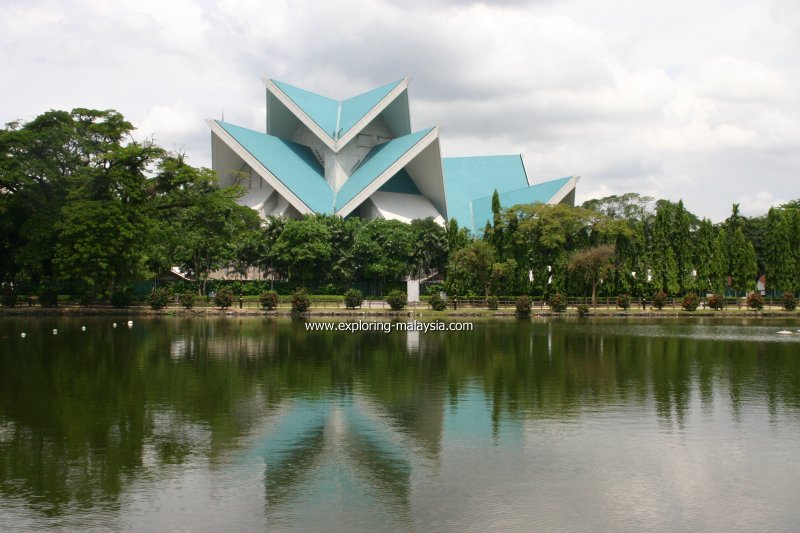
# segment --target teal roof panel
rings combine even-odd
[[[505,208],[520,204],[546,203],[570,181],[570,176],[510,191],[502,192],[498,191],[499,198],[501,206]],[[491,221],[493,217],[491,206],[492,195],[476,199],[471,202],[474,232],[477,234],[481,233],[487,221]]]
[[[334,194],[324,177],[324,170],[312,152],[308,147],[281,139],[277,137],[220,121],[215,122],[228,133],[304,203],[315,212],[332,214]]]
[[[455,218],[460,226],[476,231],[471,202],[475,199],[493,195],[494,189],[500,193],[527,187],[528,181],[520,155],[501,155],[493,156],[443,158],[443,166],[448,218]],[[480,223],[478,230],[482,230],[485,221]]]
[[[412,179],[405,169],[401,169],[401,170],[380,187],[378,190],[384,192],[389,192],[420,195],[421,193]]]
[[[341,111],[339,123],[339,129],[338,138],[347,133],[352,127],[376,106],[396,87],[404,80],[398,80],[391,83],[346,100],[341,103]]]
[[[400,137],[373,147],[357,168],[337,192],[335,202],[335,211],[339,210],[357,195],[418,143],[435,128],[429,128],[424,130]]]
[[[320,126],[331,139],[338,139],[348,132],[352,127],[376,106],[394,89],[404,80],[399,80],[340,102],[276,80],[271,81],[306,113],[316,124]]]
[[[333,139],[337,128],[340,104],[338,101],[310,92],[276,80],[271,80],[318,125]]]

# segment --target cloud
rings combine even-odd
[[[756,216],[764,214],[771,207],[786,203],[786,200],[777,198],[770,192],[761,190],[750,194],[745,194],[738,197],[737,202],[740,206],[741,213],[747,216]]]
[[[2,119],[30,118],[48,109],[81,106],[118,109],[143,132],[153,133],[166,147],[184,147],[194,164],[210,164],[210,148],[203,118],[225,116],[227,120],[260,130],[264,123],[264,90],[259,77],[266,75],[336,98],[345,98],[404,76],[411,76],[410,98],[413,127],[442,126],[444,155],[523,152],[529,174],[539,180],[579,173],[583,177],[578,190],[607,193],[642,192],[685,202],[695,212],[721,221],[735,199],[752,197],[753,210],[760,208],[754,190],[785,198],[798,196],[792,185],[800,172],[800,69],[793,52],[800,47],[800,6],[788,0],[765,2],[742,0],[658,4],[621,0],[613,5],[585,0],[506,1],[502,3],[439,1],[435,3],[343,0],[334,3],[243,0],[115,3],[81,0],[65,5],[53,1],[9,1],[0,6],[0,67],[11,82],[4,85]]]

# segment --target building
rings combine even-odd
[[[209,120],[212,140],[212,167],[219,175],[221,185],[241,184],[246,191],[240,202],[257,210],[262,217],[271,215],[299,217],[310,212],[408,221],[419,218],[432,217],[442,224],[451,219],[479,235],[491,217],[491,196],[497,190],[503,207],[524,203],[574,203],[577,175],[537,184],[529,181],[521,155],[461,157],[441,159],[438,126],[412,131],[408,92],[409,78],[405,78],[340,102],[275,80],[266,79],[266,134],[218,120]]]

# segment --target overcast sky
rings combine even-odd
[[[138,136],[154,136],[163,147],[185,150],[194,165],[210,165],[210,135],[203,118],[220,118],[255,129],[264,130],[265,92],[260,78],[266,75],[340,100],[408,75],[413,129],[441,125],[443,156],[523,153],[529,176],[538,181],[579,174],[578,200],[632,191],[685,202],[689,210],[717,221],[726,217],[734,201],[749,215],[761,214],[771,205],[800,197],[800,3],[796,0],[691,0],[653,1],[543,0],[470,3],[452,0],[356,1],[170,0],[40,2],[5,0],[0,5],[0,122],[31,118],[48,109],[116,108],[138,127]]]

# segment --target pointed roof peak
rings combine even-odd
[[[286,97],[331,140],[335,142],[341,139],[374,110],[380,106],[378,112],[396,98],[397,94],[390,100],[386,101],[387,97],[393,92],[401,93],[407,86],[410,78],[404,78],[340,101],[273,79],[263,79],[269,90],[271,85],[278,89]]]

